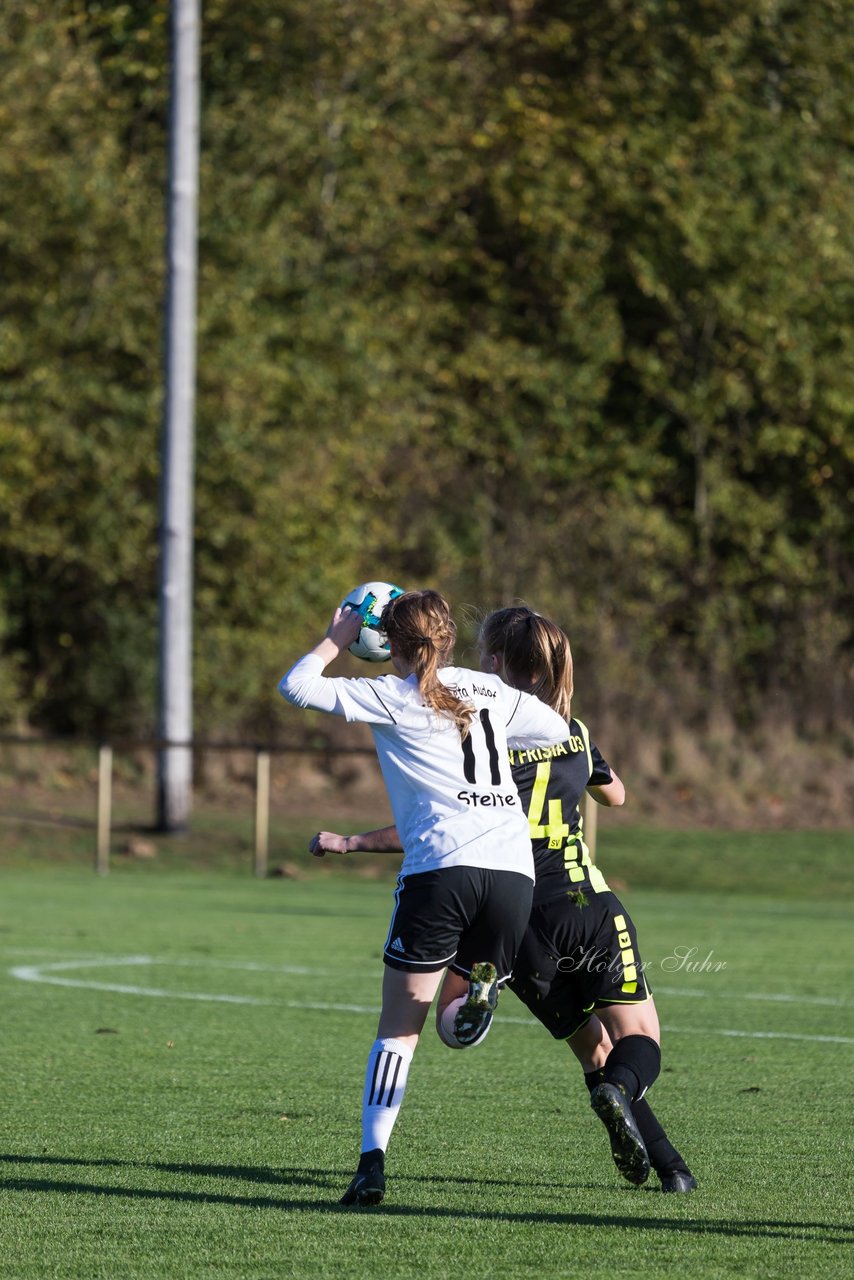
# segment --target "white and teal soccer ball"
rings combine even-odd
[[[391,601],[404,593],[402,589],[388,582],[368,582],[357,587],[346,596],[341,607],[348,605],[356,609],[362,618],[362,627],[358,638],[349,648],[350,652],[360,659],[371,662],[381,662],[390,659],[389,640],[381,627],[381,616],[384,608]]]

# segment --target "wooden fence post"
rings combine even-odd
[[[598,818],[598,805],[586,790],[583,795],[580,808],[583,825],[583,837],[588,849],[592,864],[596,862],[597,828]]]
[[[98,762],[98,774],[96,856],[95,868],[98,875],[106,875],[109,871],[111,816],[112,766],[112,747],[102,744],[99,749]]]
[[[258,750],[256,756],[255,832],[254,871],[256,878],[266,878],[268,865],[270,784],[270,755],[268,751]]]

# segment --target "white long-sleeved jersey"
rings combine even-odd
[[[280,694],[293,705],[337,714],[352,722],[366,722],[371,728],[392,811],[404,849],[403,872],[409,874],[457,865],[516,871],[534,878],[529,827],[508,763],[508,746],[520,749],[546,747],[566,739],[567,721],[537,698],[511,688],[496,676],[454,666],[440,669],[439,679],[477,709],[468,737],[462,741],[456,724],[423,704],[416,677],[325,678],[323,660],[310,653],[299,660],[279,683]]]

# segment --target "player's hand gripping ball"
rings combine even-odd
[[[357,610],[362,620],[362,626],[357,640],[349,646],[349,651],[357,657],[370,662],[381,662],[390,659],[390,651],[388,639],[381,627],[381,617],[383,609],[392,600],[403,594],[403,589],[386,582],[369,582],[358,587],[349,593],[342,603],[341,607],[349,606]]]

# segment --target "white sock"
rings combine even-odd
[[[413,1054],[405,1044],[392,1038],[377,1039],[369,1052],[363,1097],[362,1120],[362,1152],[380,1149],[385,1152],[403,1100],[409,1069]]]
[[[492,1015],[488,1019],[485,1025],[475,1040],[464,1044],[457,1040],[454,1031],[454,1024],[457,1011],[464,1004],[468,997],[467,993],[449,1002],[443,1011],[438,1026],[440,1039],[449,1047],[455,1049],[461,1049],[470,1048],[482,1043],[492,1024]]]

